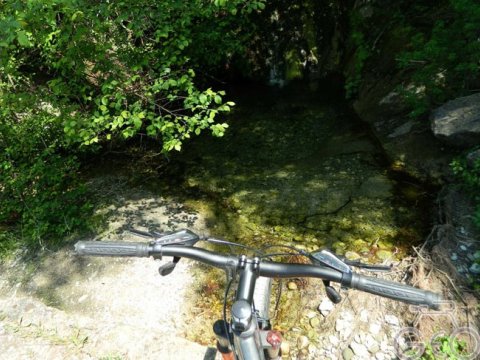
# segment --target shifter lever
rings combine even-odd
[[[160,266],[158,270],[161,276],[166,276],[172,273],[180,259],[180,257],[175,257],[174,256],[173,261],[167,263]]]
[[[336,304],[340,303],[342,299],[341,295],[337,292],[337,290],[330,285],[330,281],[324,280],[323,283],[324,283],[327,296],[332,303]]]

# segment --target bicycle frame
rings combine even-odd
[[[278,358],[280,348],[281,338],[278,333],[270,330],[261,330],[259,327],[258,319],[253,310],[253,298],[256,281],[258,277],[259,259],[255,258],[251,261],[247,260],[246,256],[242,256],[239,261],[238,273],[239,277],[239,281],[234,302],[231,309],[231,330],[234,346],[233,351],[239,360],[265,360],[264,350],[268,350],[270,360]]]

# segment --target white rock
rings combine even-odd
[[[326,317],[334,308],[334,304],[327,298],[324,298],[320,304],[318,308],[318,309],[322,315]]]
[[[335,330],[338,332],[342,332],[345,328],[347,326],[346,322],[342,319],[337,319],[336,321]]]
[[[387,359],[386,355],[381,352],[377,352],[375,355],[375,359],[378,360],[385,360]]]
[[[329,337],[329,341],[332,346],[333,347],[331,348],[336,347],[340,344],[340,339],[339,339],[334,335],[330,335]]]
[[[385,315],[385,322],[390,325],[394,326],[398,326],[400,325],[399,320],[396,316],[392,315]]]
[[[365,345],[357,343],[358,342],[352,342],[350,345],[355,355],[356,355],[362,358],[362,359],[366,359],[369,358],[369,353],[367,348]]]
[[[379,333],[381,329],[381,325],[377,323],[372,323],[371,325],[370,323],[369,329],[370,333],[372,333],[374,335],[380,334]]]
[[[354,316],[353,313],[349,312],[344,312],[342,316],[345,321],[352,321],[354,320]]]
[[[307,337],[305,336],[300,336],[297,340],[297,347],[298,349],[302,349],[307,348],[308,344],[309,346],[309,341]]]
[[[367,348],[371,348],[372,346],[377,344],[377,342],[373,337],[372,335],[368,334],[367,334],[364,341],[364,344]]]
[[[360,320],[363,322],[368,322],[368,319],[369,311],[365,309],[363,309],[360,313]]]
[[[452,261],[456,261],[458,259],[458,255],[456,253],[452,253],[451,258]]]

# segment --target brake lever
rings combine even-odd
[[[343,261],[338,257],[327,249],[323,249],[323,250],[308,254],[310,258],[314,263],[318,263],[320,264],[334,269],[339,271],[343,273],[351,273],[352,271],[349,265]]]
[[[133,235],[144,238],[151,239],[156,237],[156,232],[152,233],[147,232],[132,228],[126,230]],[[159,232],[158,234],[160,234]]]
[[[151,232],[145,232],[140,230],[134,229],[129,229],[129,232],[137,236],[145,238],[152,239],[151,244],[163,246],[174,245],[193,246],[196,242],[200,240],[200,237],[196,234],[189,230],[183,230],[172,232],[165,233],[161,233],[156,231]],[[164,276],[168,275],[173,272],[177,264],[182,258],[175,256],[172,261],[164,264],[160,266],[158,270],[160,275]],[[161,255],[154,258],[161,259]]]
[[[371,271],[375,271],[386,272],[391,271],[393,267],[393,264],[387,265],[370,264],[364,263],[358,260],[349,260],[343,257],[338,257],[347,264],[351,266],[352,266],[364,269]]]

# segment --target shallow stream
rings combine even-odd
[[[430,225],[428,211],[430,200],[427,189],[390,169],[382,151],[366,126],[349,111],[345,103],[334,102],[329,89],[313,91],[302,87],[284,90],[264,87],[251,87],[238,92],[235,98],[237,105],[228,120],[230,127],[223,138],[201,137],[186,146],[184,151],[171,160],[169,177],[187,192],[190,206],[210,212],[209,227],[214,235],[258,247],[265,244],[287,244],[310,250],[322,247],[328,247],[351,258],[362,257],[366,261],[377,262],[401,258],[411,249],[411,245],[419,242]]]

